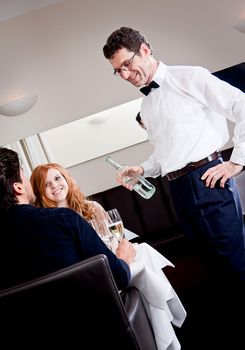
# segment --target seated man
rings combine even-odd
[[[120,243],[115,254],[109,250],[90,225],[76,212],[67,208],[36,208],[32,204],[35,199],[30,182],[23,174],[17,153],[6,148],[0,148],[0,216],[2,233],[0,237],[0,290],[38,277],[73,264],[94,255],[103,254],[107,256],[115,280],[119,289],[127,285],[131,277],[129,266],[132,262],[136,254],[133,245],[125,239]]]

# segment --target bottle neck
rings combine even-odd
[[[108,163],[116,169],[118,170],[122,168],[122,166],[116,162],[110,157],[107,157],[106,160]]]

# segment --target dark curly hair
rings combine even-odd
[[[148,43],[146,39],[140,32],[140,31],[133,29],[129,27],[121,27],[121,28],[114,31],[108,38],[103,48],[103,52],[106,59],[111,59],[115,53],[117,51],[122,48],[126,48],[128,50],[132,52],[137,52],[139,49],[142,43],[145,43],[152,51],[150,43]]]
[[[18,203],[14,190],[13,185],[16,182],[22,182],[20,175],[20,163],[18,155],[16,152],[6,148],[1,147],[0,150],[0,208],[7,209],[13,205]]]

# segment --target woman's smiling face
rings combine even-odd
[[[66,198],[68,193],[68,185],[66,180],[57,169],[53,168],[49,169],[48,169],[46,177],[45,188],[45,194],[48,199],[54,201],[57,205],[57,207],[67,207],[67,202]]]

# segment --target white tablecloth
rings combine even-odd
[[[133,232],[129,230],[124,227],[124,232],[126,239],[130,240],[129,241],[135,238],[139,237],[139,235],[138,235]]]
[[[130,266],[132,278],[131,277],[130,285],[137,287],[141,292],[147,311],[148,315],[151,320],[158,350],[179,350],[181,347],[173,328],[172,324],[180,328],[186,317],[186,312],[182,304],[170,283],[162,270],[167,265],[175,267],[174,265],[157,251],[146,243],[142,243],[137,245],[135,245],[137,252],[135,260]]]

